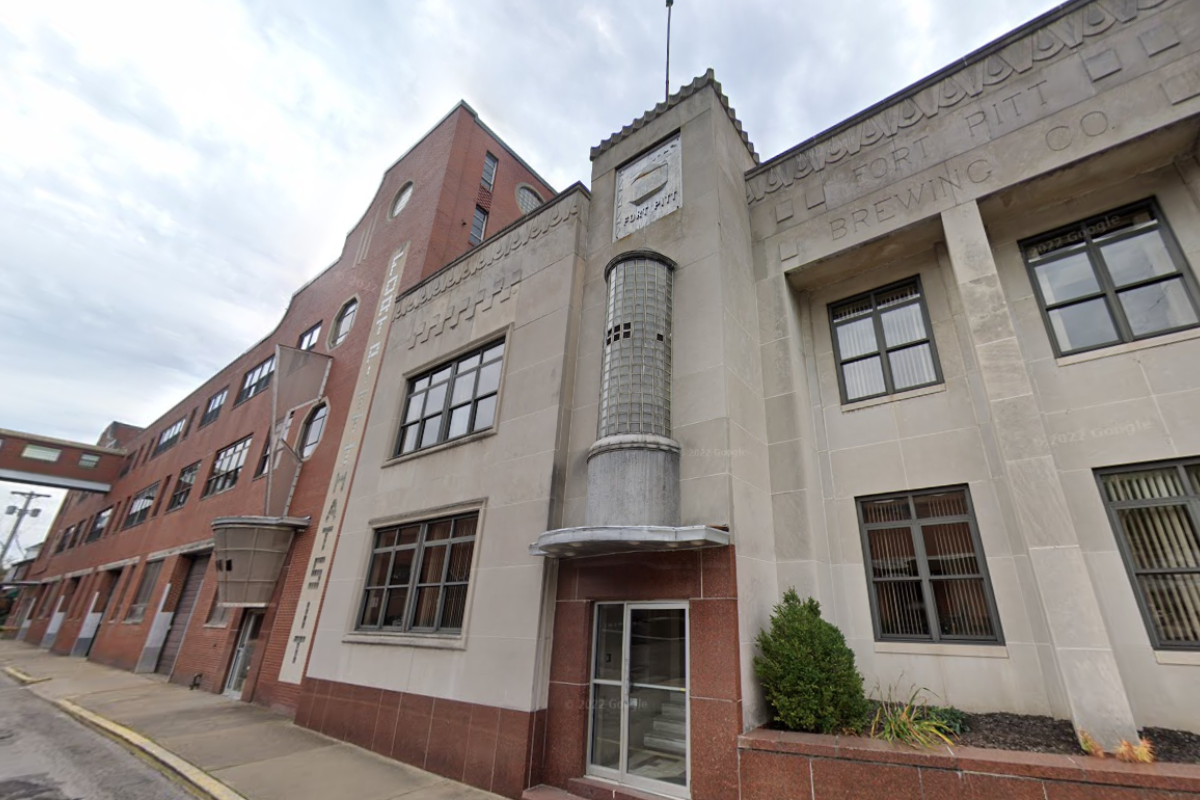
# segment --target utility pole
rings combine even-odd
[[[674,0],[666,0],[667,16],[667,34],[666,65],[665,96],[664,102],[669,102],[670,93],[669,86],[669,70],[670,36],[671,10],[673,6]]]
[[[25,498],[23,506],[19,508],[11,504],[6,511],[6,515],[16,515],[15,519],[11,530],[0,552],[0,569],[3,569],[4,561],[11,545],[15,540],[21,524],[26,515],[36,517],[40,515],[41,509],[35,508],[30,510],[29,506],[34,499],[51,497],[51,495],[32,492],[26,492],[12,491],[11,494],[21,496]]]

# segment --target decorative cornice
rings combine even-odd
[[[616,132],[591,149],[591,160],[594,160],[620,142],[659,117],[705,87],[712,87],[731,122],[740,135],[755,164],[759,164],[759,157],[749,137],[722,90],[721,85],[715,78],[714,70],[710,67],[705,73],[683,87],[664,102],[660,103],[627,126]]]

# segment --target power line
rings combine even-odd
[[[35,517],[40,515],[42,509],[36,508],[30,509],[30,505],[36,498],[49,498],[53,495],[32,492],[11,491],[11,494],[26,498],[22,506],[10,505],[6,511],[6,515],[15,515],[16,518],[9,534],[0,550],[0,567],[2,567],[10,547],[16,538],[22,522],[26,516]],[[18,548],[23,551],[18,542]]]

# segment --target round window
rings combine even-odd
[[[527,185],[522,185],[517,189],[516,198],[522,214],[527,214],[539,207],[543,203],[543,199],[537,192]]]
[[[403,186],[397,195],[393,203],[390,216],[394,218],[399,215],[407,204],[412,194],[414,184],[410,181]]]

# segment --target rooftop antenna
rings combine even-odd
[[[666,0],[667,16],[667,41],[666,64],[665,98],[665,102],[669,102],[670,93],[669,88],[670,43],[670,34],[671,12],[674,0]]]

